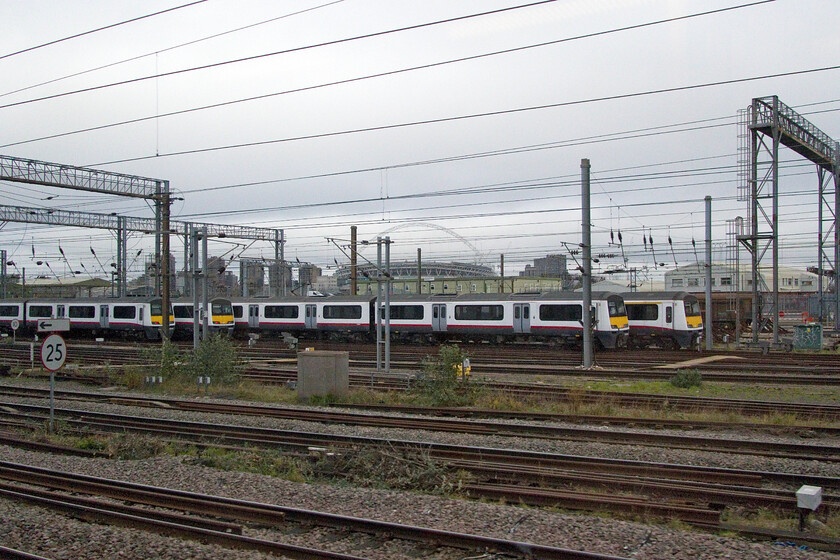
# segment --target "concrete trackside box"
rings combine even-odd
[[[316,395],[321,396],[329,395],[342,396],[347,394],[349,390],[349,352],[333,351],[304,351],[298,353],[297,389],[299,398],[306,399]]]

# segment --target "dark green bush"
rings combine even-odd
[[[702,384],[702,375],[696,370],[682,370],[669,380],[669,382],[672,386],[680,388],[686,388],[700,387]]]

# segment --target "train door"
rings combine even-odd
[[[514,333],[530,333],[530,304],[526,303],[515,303],[513,310],[514,324],[513,322]]]
[[[432,327],[433,331],[446,331],[447,327],[446,316],[446,304],[432,304]]]
[[[99,313],[100,311],[99,323],[101,328],[109,328],[109,305],[100,305]]]
[[[305,328],[310,329],[317,329],[317,308],[316,304],[305,304]]]
[[[259,328],[259,305],[248,305],[248,324],[249,328]]]
[[[56,313],[55,317],[58,318],[64,318],[65,316],[65,306],[63,305],[57,305],[56,308]]]

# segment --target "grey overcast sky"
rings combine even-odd
[[[527,6],[529,0],[341,0],[210,0],[33,49],[25,49],[189,3],[185,0],[108,1],[92,0],[2,0],[3,31],[0,35],[0,154],[166,179],[178,197],[173,218],[285,229],[287,257],[326,266],[346,259],[326,238],[348,239],[350,226],[357,223],[361,240],[387,233],[394,241],[392,259],[413,259],[419,246],[427,260],[479,261],[496,267],[503,252],[508,274],[549,253],[564,253],[580,241],[580,159],[591,159],[594,252],[621,253],[608,243],[621,231],[629,264],[652,268],[655,259],[642,243],[643,230],[653,237],[659,270],[695,262],[692,238],[702,259],[704,196],[713,196],[716,258],[724,258],[726,220],[745,214],[745,203],[737,201],[737,112],[755,97],[777,95],[833,138],[840,138],[840,69],[817,70],[840,64],[840,3],[836,0],[781,0],[754,4],[732,0],[560,0]],[[106,264],[116,251],[113,238],[103,231],[8,224],[0,231],[0,246],[29,274],[52,274],[34,260],[46,260],[59,277],[71,269],[101,270],[89,248]],[[816,263],[817,178],[813,166],[785,149],[781,201],[782,263],[802,268]],[[2,182],[2,204],[150,216],[150,209],[138,201]],[[253,257],[274,255],[268,244],[238,245],[214,241],[210,253]],[[153,246],[150,236],[137,234],[129,239],[129,260],[136,275]],[[521,8],[389,33],[384,32],[517,6]],[[622,265],[620,257],[606,257],[598,265],[601,271]],[[649,25],[644,24],[738,6],[731,10]],[[747,81],[750,77],[819,70]],[[172,249],[182,267],[179,242]]]

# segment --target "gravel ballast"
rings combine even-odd
[[[66,471],[235,498],[456,531],[649,560],[694,559],[767,559],[836,558],[840,556],[736,538],[720,537],[668,526],[645,524],[581,514],[571,514],[394,491],[334,485],[297,483],[249,473],[225,472],[191,464],[179,457],[161,457],[137,461],[121,461],[60,456],[0,446],[2,460]],[[593,444],[547,440],[327,425],[317,423],[215,414],[192,413],[74,401],[56,401],[59,407],[218,423],[259,426],[292,430],[545,451],[569,454],[787,472],[840,476],[840,468],[836,464],[626,445]],[[271,556],[154,535],[149,532],[80,522],[36,507],[0,500],[0,541],[2,545],[53,558],[144,558],[267,558]],[[363,551],[364,538],[321,534],[317,531],[284,531],[252,528],[248,535],[299,544],[310,542],[370,558],[463,558],[478,555],[466,551],[438,550],[410,543],[385,543]],[[7,402],[43,404],[43,400],[3,398]],[[808,442],[830,445],[830,438],[817,438]],[[730,431],[718,437],[747,437]],[[761,435],[765,438],[781,441],[794,438]]]

